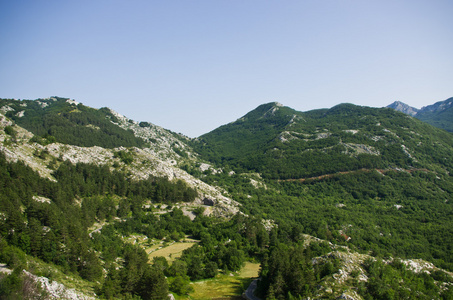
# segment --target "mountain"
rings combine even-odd
[[[241,203],[244,211],[272,219],[278,222],[295,222],[301,231],[321,238],[338,242],[342,236],[347,236],[349,246],[353,245],[359,249],[368,249],[376,255],[414,257],[440,262],[438,254],[442,256],[442,264],[447,264],[447,257],[442,254],[448,252],[446,242],[434,242],[435,232],[424,226],[425,221],[453,237],[453,225],[445,211],[453,211],[449,198],[453,191],[453,182],[450,175],[453,170],[453,138],[451,134],[389,108],[373,108],[357,106],[352,104],[341,104],[329,109],[299,112],[277,103],[269,103],[260,106],[232,123],[220,127],[194,141],[191,145],[204,158],[224,167],[229,167],[237,173],[237,177],[220,174],[206,178],[225,186],[235,199]],[[253,189],[247,187],[247,182],[252,182],[260,179],[262,183]],[[249,173],[258,175],[252,178]]]
[[[415,116],[419,110],[419,109],[412,107],[404,103],[399,101],[396,101],[386,107],[391,108],[401,112],[407,114],[411,116]]]
[[[450,133],[388,108],[372,108],[343,103],[329,109],[300,112],[275,102],[261,105],[238,120],[222,126],[196,139],[190,139],[148,122],[137,122],[107,108],[95,109],[67,98],[53,97],[48,99],[28,100],[0,99],[0,264],[0,269],[11,273],[0,273],[0,298],[42,298],[58,293],[48,287],[52,281],[69,298],[120,298],[165,299],[170,291],[180,299],[225,297],[209,293],[229,284],[234,296],[242,294],[236,282],[246,285],[251,279],[242,277],[245,261],[259,262],[261,280],[256,292],[262,299],[325,298],[367,299],[376,298],[406,298],[449,299],[453,294],[452,283],[453,213],[453,139]],[[165,257],[154,257],[160,248]]]
[[[411,107],[401,102],[397,101],[386,107],[388,107],[412,116],[418,119],[437,127],[448,131],[453,133],[453,98],[449,98],[449,99],[442,101],[437,102],[431,105],[423,107],[419,110]]]
[[[121,169],[129,174],[128,177],[138,180],[146,179],[150,176],[166,177],[170,180],[183,180],[189,185],[199,189],[201,198],[206,197],[211,198],[220,206],[214,210],[228,213],[228,206],[222,207],[223,203],[227,205],[233,202],[222,195],[216,190],[178,168],[178,164],[186,163],[194,161],[200,164],[190,148],[186,143],[187,138],[164,129],[148,122],[136,122],[108,108],[94,109],[70,99],[57,97],[52,97],[48,99],[28,100],[19,101],[8,99],[0,99],[0,111],[4,113],[3,119],[3,126],[11,131],[13,139],[3,132],[4,140],[10,140],[15,143],[6,143],[0,148],[9,161],[22,161],[42,176],[51,180],[55,180],[52,174],[62,162],[68,161],[74,164],[84,163],[108,166],[112,169]],[[235,212],[234,204],[231,208]]]
[[[421,109],[416,115],[415,117],[434,126],[444,129],[450,132],[453,132],[453,98],[450,98],[444,101],[440,101],[432,105],[426,106]]]
[[[327,174],[364,169],[404,169],[431,168],[445,155],[452,158],[445,150],[453,147],[451,135],[436,129],[420,121],[406,117],[388,108],[380,109],[356,106],[351,104],[341,104],[329,109],[299,112],[276,103],[270,103],[261,106],[234,122],[220,127],[196,140],[192,145],[205,159],[224,164],[233,165],[243,170],[259,172],[266,178],[283,179],[307,178]],[[440,150],[434,150],[434,145],[438,145]],[[450,166],[443,172],[451,172]]]

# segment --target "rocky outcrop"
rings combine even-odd
[[[336,297],[336,299],[349,299],[358,300],[363,298],[356,292],[356,287],[352,282],[367,282],[369,279],[364,268],[366,261],[378,259],[368,254],[362,254],[352,251],[349,247],[337,245],[331,243],[309,235],[302,235],[305,248],[312,243],[327,243],[332,251],[329,253],[312,259],[312,265],[322,265],[330,261],[338,261],[338,269],[330,276],[326,276],[320,283],[318,287],[318,291],[315,299],[324,299],[327,295]],[[412,272],[419,273],[423,272],[430,273],[437,270],[441,270],[429,262],[419,259],[402,259],[401,262],[405,265],[407,270]],[[387,264],[394,262],[393,257],[382,261]],[[452,273],[442,270],[451,276]]]
[[[346,148],[344,152],[346,154],[348,154],[355,157],[356,156],[360,154],[366,154],[378,156],[379,154],[380,156],[380,151],[371,146],[363,144],[345,143],[340,143]]]
[[[160,159],[168,162],[172,161],[175,163],[183,160],[180,154],[185,153],[189,159],[195,157],[195,155],[190,147],[181,140],[189,139],[182,135],[173,133],[161,127],[148,122],[140,123],[129,119],[113,110],[109,109],[110,113],[114,116],[113,123],[124,129],[133,131],[135,136],[141,138],[149,143],[148,151]],[[143,123],[147,124],[143,127]]]
[[[41,285],[41,287],[46,293],[46,299],[56,299],[79,300],[88,300],[95,299],[95,295],[91,296],[87,295],[73,289],[66,288],[64,285],[52,280],[52,281],[45,277],[37,276],[25,270],[24,271],[24,275],[33,281]]]

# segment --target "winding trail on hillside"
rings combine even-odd
[[[257,287],[257,283],[259,279],[254,279],[244,293],[245,298],[249,300],[261,300],[261,299],[255,296],[254,293]]]
[[[339,172],[331,174],[326,174],[314,177],[307,178],[285,179],[276,180],[279,182],[304,182],[310,180],[321,180],[327,178],[331,178],[335,176],[362,172],[369,172],[376,171],[384,175],[386,173],[390,171],[404,172],[411,173],[416,171],[429,172],[433,172],[427,169],[416,169],[418,168],[410,169],[403,169],[397,168],[395,169],[363,169],[348,171]]]

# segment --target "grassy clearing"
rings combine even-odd
[[[236,276],[223,275],[219,275],[213,279],[196,282],[192,284],[194,292],[189,295],[186,299],[226,299],[231,300],[242,299],[241,295],[250,282],[250,278],[243,278]]]
[[[260,266],[260,265],[261,264],[257,263],[246,262],[245,266],[240,271],[238,276],[244,278],[257,278],[259,274]]]
[[[191,284],[195,291],[188,296],[182,297],[177,297],[177,299],[198,299],[202,300],[209,299],[236,300],[243,299],[241,295],[251,282],[253,278],[259,277],[258,276],[260,264],[256,263],[247,262],[240,272],[233,274],[221,274],[212,279],[200,281]]]
[[[177,258],[181,256],[183,251],[191,247],[197,243],[193,242],[186,242],[184,243],[178,242],[154,251],[149,254],[149,260],[152,260],[154,257],[161,256],[165,257],[169,262],[172,262]]]

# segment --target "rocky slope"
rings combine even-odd
[[[412,107],[400,101],[396,101],[386,107],[391,108],[409,115],[411,116],[415,116],[419,111],[419,109]]]
[[[314,299],[322,299],[329,298],[333,296],[337,299],[360,300],[364,298],[357,293],[357,286],[361,283],[367,283],[370,279],[370,275],[365,266],[370,262],[379,260],[388,265],[396,261],[401,262],[407,272],[412,272],[416,274],[425,273],[429,274],[433,272],[439,271],[452,276],[453,274],[436,267],[432,263],[419,259],[397,259],[392,257],[385,259],[379,259],[368,254],[362,254],[352,250],[347,246],[339,246],[308,235],[304,235],[304,245],[307,246],[313,243],[319,243],[328,244],[331,251],[324,255],[312,259],[312,264],[321,266],[329,262],[336,261],[338,267],[333,274],[326,277],[318,287],[318,293]],[[439,281],[435,283],[442,288],[453,284]]]
[[[146,151],[164,161],[173,165],[186,160],[196,160],[196,155],[193,151],[187,144],[188,138],[179,134],[173,133],[161,127],[148,122],[140,122],[134,121],[110,109],[109,108],[110,113],[116,118],[112,122],[122,128],[128,130],[132,130],[135,136],[141,138],[150,144],[146,149]]]
[[[130,178],[137,180],[145,179],[151,175],[161,177],[166,177],[170,180],[183,180],[190,186],[196,188],[200,196],[193,205],[202,205],[209,202],[206,213],[222,216],[231,216],[239,211],[239,204],[228,197],[227,193],[220,188],[211,186],[192,176],[178,167],[178,162],[184,161],[182,157],[171,149],[187,149],[188,147],[166,131],[157,126],[143,128],[136,123],[129,123],[127,118],[116,113],[115,114],[120,121],[119,125],[134,131],[134,133],[148,141],[153,140],[150,147],[144,148],[133,147],[129,148],[123,147],[108,149],[97,146],[89,147],[83,147],[58,143],[53,143],[45,145],[30,141],[34,135],[0,113],[0,151],[4,153],[7,159],[14,162],[19,161],[23,162],[44,177],[53,180],[52,172],[64,161],[69,161],[73,163],[92,163],[100,165],[107,165],[112,169],[122,170],[125,174],[129,174]],[[117,155],[118,152],[127,153],[132,158],[131,162],[124,163]],[[9,110],[3,107],[0,111]]]

